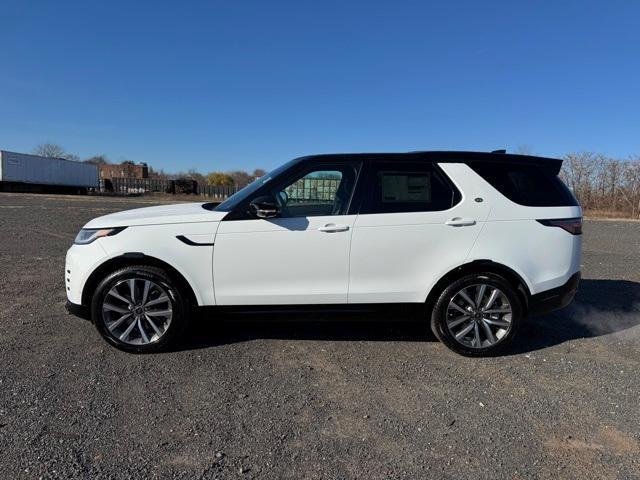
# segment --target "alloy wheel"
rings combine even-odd
[[[506,335],[512,327],[512,307],[507,297],[499,288],[483,283],[466,286],[454,295],[448,305],[446,315],[446,325],[449,332],[456,341],[466,347],[476,349],[490,347],[500,342]]]
[[[170,296],[164,287],[153,281],[143,278],[130,278],[119,282],[110,289],[103,300],[102,309],[102,315],[105,326],[112,336],[122,342],[132,345],[144,345],[158,341],[166,332],[172,320],[173,312]]]

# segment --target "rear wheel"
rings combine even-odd
[[[436,337],[452,350],[466,356],[490,356],[502,351],[513,339],[522,321],[522,304],[515,289],[501,276],[491,273],[470,274],[453,282],[442,292],[436,303],[431,316],[431,328]]]
[[[186,327],[187,319],[185,315],[187,309],[184,298],[178,288],[167,274],[162,269],[143,265],[126,267],[110,274],[99,285],[92,300],[92,319],[98,331],[111,344],[122,350],[139,353],[154,352],[165,350],[175,343]]]

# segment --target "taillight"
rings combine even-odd
[[[574,235],[578,235],[582,234],[582,220],[581,216],[576,218],[558,219],[538,219],[537,221],[543,225],[548,226],[555,227],[559,227],[570,233]]]

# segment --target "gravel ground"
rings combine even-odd
[[[64,312],[63,257],[77,230],[90,218],[117,210],[148,205],[153,201],[16,194],[0,194],[0,464],[3,478],[435,478],[514,479],[537,478],[640,478],[640,222],[588,221],[585,226],[584,278],[576,303],[564,311],[531,320],[521,332],[520,341],[504,357],[472,360],[455,355],[423,332],[422,325],[387,321],[285,322],[277,318],[254,321],[199,322],[177,352],[136,357],[110,348],[89,323]]]

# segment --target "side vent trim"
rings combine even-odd
[[[213,243],[203,243],[195,242],[182,235],[179,235],[175,237],[187,245],[192,246],[212,246],[215,244]]]

